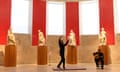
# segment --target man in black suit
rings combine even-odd
[[[98,51],[94,53],[93,54],[95,58],[94,61],[95,59],[96,66],[98,69],[100,63],[101,65],[101,69],[104,69],[104,55],[99,48]]]
[[[64,43],[63,38],[61,35],[59,38],[59,43],[58,41],[60,50],[60,55],[61,59],[58,65],[57,64],[57,68],[61,69],[60,68],[60,66],[63,62],[63,69],[65,69],[65,59],[64,55],[65,51],[65,47],[68,43],[69,42],[68,39],[66,43]]]

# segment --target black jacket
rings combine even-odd
[[[65,47],[68,43],[69,42],[68,39],[66,43],[63,42],[63,40],[59,39],[59,44],[60,52],[60,56],[64,56]]]

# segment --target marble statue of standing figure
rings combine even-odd
[[[102,29],[101,27],[101,31],[99,35],[99,41],[100,43],[98,44],[102,45],[106,45],[106,40],[107,42],[106,37],[106,32],[103,27]]]
[[[12,31],[12,29],[9,29],[8,32],[8,45],[15,45],[16,43],[15,36]]]
[[[40,46],[44,46],[45,44],[45,40],[43,32],[42,33],[39,29],[38,32],[38,45]]]
[[[76,46],[76,44],[75,33],[74,34],[73,30],[71,30],[68,37],[69,42],[68,45],[72,46]]]

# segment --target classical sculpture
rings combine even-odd
[[[11,29],[9,29],[8,32],[8,45],[15,45],[16,43],[15,37],[14,34],[13,34]]]
[[[99,37],[100,45],[106,45],[106,32],[103,27],[102,29],[101,27],[101,33],[100,31]]]
[[[41,46],[45,45],[45,40],[43,32],[42,33],[39,29],[38,31],[38,45]]]
[[[74,34],[73,30],[71,30],[68,37],[69,41],[68,45],[72,46],[76,46],[76,44],[75,33]]]

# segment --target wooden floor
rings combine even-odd
[[[106,65],[103,70],[99,69],[96,69],[95,65],[93,64],[83,64],[69,65],[67,63],[66,68],[67,69],[74,69],[72,70],[65,70],[55,71],[52,69],[57,69],[56,66],[58,64],[52,64],[41,66],[41,65],[27,64],[29,65],[24,64],[22,65],[17,65],[17,67],[6,67],[0,66],[0,72],[120,72],[120,64],[116,64]],[[81,68],[86,68],[86,70],[73,70],[76,69],[83,69]]]

